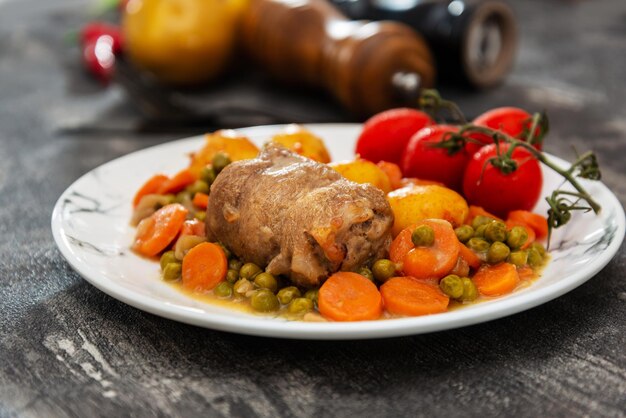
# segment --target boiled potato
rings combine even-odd
[[[394,236],[407,227],[420,220],[434,218],[443,219],[449,222],[455,227],[461,225],[467,216],[469,211],[467,203],[463,197],[454,191],[445,187],[437,185],[409,185],[389,193],[387,197],[393,212],[395,218],[392,232]]]
[[[274,136],[269,141],[275,143],[282,145],[288,149],[306,157],[322,163],[327,163],[331,161],[329,153],[321,139],[301,126],[296,124],[292,124],[286,127],[285,131]]]
[[[206,135],[206,142],[202,149],[192,155],[192,159],[190,168],[193,173],[197,174],[208,164],[210,164],[215,154],[221,152],[227,154],[232,161],[255,158],[259,154],[259,149],[247,137],[239,135],[235,130],[221,130]]]
[[[328,164],[329,166],[341,174],[347,179],[362,184],[367,183],[371,184],[387,193],[392,190],[391,184],[389,179],[385,172],[377,165],[367,160],[361,159],[350,161],[346,161]]]

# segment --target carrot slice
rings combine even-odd
[[[471,268],[476,269],[480,267],[481,263],[481,259],[469,248],[465,244],[460,243],[459,248],[459,257],[463,258]]]
[[[477,216],[484,216],[492,218],[496,220],[502,220],[498,217],[488,212],[481,207],[479,206],[470,205],[469,208],[468,215],[466,221],[467,224],[471,223],[473,219]]]
[[[450,223],[439,219],[426,219],[418,222],[414,225],[404,229],[394,240],[390,248],[390,259],[397,263],[402,263],[402,270],[405,274],[418,279],[441,278],[451,271],[455,266],[459,253],[459,242]],[[429,247],[415,247],[411,239],[411,235],[414,229],[422,225],[430,226],[434,231],[435,240],[433,245]]]
[[[536,234],[534,229],[525,223],[508,219],[505,223],[509,231],[516,226],[520,226],[525,228],[527,232],[528,236],[527,241],[522,245],[521,249],[525,249],[529,247],[536,239]]]
[[[449,298],[441,291],[437,285],[430,283],[416,280],[410,277],[394,277],[385,282],[380,288],[385,308],[389,313],[397,315],[414,316],[438,313],[446,311],[449,303]]]
[[[169,245],[175,239],[182,227],[188,212],[186,208],[179,204],[175,203],[162,207],[149,217],[142,220],[137,227],[137,234],[132,248],[141,254],[148,256],[155,256]]]
[[[155,194],[165,182],[170,179],[166,175],[160,174],[156,174],[143,184],[140,188],[135,195],[133,199],[133,207],[137,206],[142,197],[149,194]]]
[[[484,266],[483,268],[479,269],[472,279],[478,290],[482,294],[488,296],[498,296],[507,294],[513,291],[519,282],[519,275],[515,265],[508,263],[500,263],[492,266]]]
[[[320,288],[318,295],[318,308],[323,317],[337,321],[350,321],[373,320],[378,319],[382,313],[382,297],[375,284],[360,274],[349,272],[337,272],[328,278]]]
[[[192,202],[194,205],[200,208],[205,209],[208,207],[209,197],[209,195],[201,192],[197,192],[194,196]]]
[[[520,280],[525,281],[529,281],[534,279],[537,278],[537,274],[532,268],[528,266],[523,266],[525,267],[520,267],[517,269]]]
[[[389,178],[392,189],[397,189],[403,187],[402,180],[402,172],[400,168],[397,164],[391,162],[383,161],[379,161],[377,164]]]
[[[206,225],[204,222],[197,219],[193,219],[191,220],[186,220],[183,224],[180,234],[181,236],[188,235],[192,235],[196,236],[205,237],[206,235]]]
[[[533,229],[536,235],[537,239],[541,240],[547,236],[548,232],[548,224],[547,220],[544,216],[527,211],[523,210],[516,210],[510,212],[508,216],[509,220],[525,223]]]
[[[189,290],[197,292],[207,291],[212,289],[225,279],[228,268],[228,261],[222,248],[214,243],[205,242],[197,245],[187,252],[183,259],[182,266],[182,285]]]
[[[184,169],[179,172],[167,181],[163,183],[157,191],[158,194],[164,194],[175,193],[179,192],[189,185],[195,182],[196,176],[188,169]]]

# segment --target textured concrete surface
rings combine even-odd
[[[54,201],[75,178],[103,163],[128,152],[175,138],[177,133],[133,133],[138,116],[118,89],[100,90],[78,74],[64,35],[86,18],[88,7],[83,0],[0,1],[0,384],[0,416],[297,416],[595,416],[626,416],[626,252],[623,245],[614,260],[594,278],[568,294],[530,311],[481,325],[421,336],[362,342],[305,342],[246,337],[192,327],[156,317],[120,303],[83,281],[62,258],[53,242],[49,222]],[[532,110],[546,109],[553,119],[547,151],[572,159],[572,145],[581,150],[592,148],[599,154],[606,184],[626,203],[626,4],[623,0],[587,1],[515,1],[522,28],[522,45],[516,69],[503,87],[485,94],[448,91],[472,115],[497,105],[518,105]],[[72,129],[92,122],[93,129]]]

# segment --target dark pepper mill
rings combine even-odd
[[[252,0],[242,19],[242,41],[247,51],[271,73],[282,81],[324,88],[331,93],[350,110],[359,116],[367,116],[392,107],[415,104],[420,89],[434,86],[435,71],[430,52],[425,42],[412,28],[397,22],[374,22],[350,21],[334,6],[325,0]]]
[[[517,27],[512,11],[506,3],[497,0],[330,0],[352,19],[395,20],[409,24],[425,37],[436,60],[439,79],[443,82],[460,82],[478,88],[487,88],[498,84],[508,73],[514,61],[517,45]]]

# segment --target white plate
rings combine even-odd
[[[560,296],[587,281],[603,268],[617,252],[624,237],[625,225],[624,212],[617,198],[600,182],[583,181],[585,186],[603,207],[599,217],[592,214],[576,214],[570,223],[553,234],[552,261],[544,271],[543,276],[530,286],[507,296],[440,314],[419,317],[347,323],[322,322],[318,323],[298,322],[252,315],[205,303],[186,296],[161,281],[158,263],[140,258],[129,250],[135,231],[129,224],[132,197],[141,184],[155,172],[174,174],[188,163],[188,154],[200,148],[204,137],[195,137],[153,147],[130,154],[98,167],[80,178],[65,191],[59,199],[52,214],[52,231],[59,249],[75,270],[96,287],[115,298],[135,307],[160,316],[195,325],[224,331],[265,336],[305,339],[354,339],[388,337],[423,333],[453,328],[488,321],[528,309]],[[316,124],[307,127],[324,139],[334,160],[351,159],[360,125],[346,124]],[[280,130],[281,126],[264,126],[240,130],[259,145]],[[547,195],[562,181],[553,173],[545,168],[543,195]],[[545,214],[546,205],[544,201],[534,210]]]

